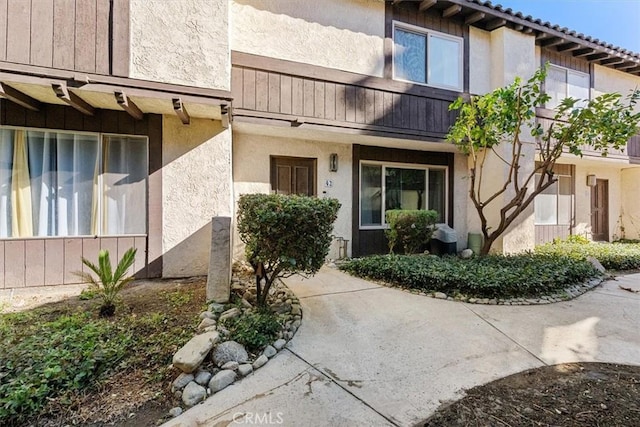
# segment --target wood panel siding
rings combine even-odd
[[[5,31],[0,31],[0,61],[98,74],[109,75],[128,76],[129,68],[129,0],[39,0],[35,1],[13,0],[0,0],[0,21]]]
[[[571,233],[570,225],[535,225],[535,244],[538,245],[551,242],[557,238],[562,239],[566,239]]]
[[[393,163],[442,166],[448,166],[447,219],[447,225],[454,227],[453,217],[454,171],[454,153],[449,153],[396,149],[354,144],[352,150],[352,204],[353,208],[352,223],[352,253],[354,257],[388,252],[388,243],[383,229],[369,229],[361,230],[359,221],[360,197],[360,162],[364,160]]]
[[[584,59],[575,57],[569,52],[564,53],[546,48],[541,49],[541,65],[547,64],[546,62],[573,70],[585,73],[590,75],[590,63]]]
[[[137,277],[160,277],[162,273],[162,180],[160,171],[162,166],[162,115],[146,114],[142,120],[135,121],[124,111],[96,109],[94,116],[85,116],[70,107],[43,103],[42,111],[34,112],[0,99],[0,125],[92,132],[147,136],[149,149],[148,210],[148,235],[95,237],[91,236],[17,239],[0,240],[0,288],[65,284],[79,282],[72,272],[82,270],[81,256],[96,260],[99,249],[109,249],[113,259],[118,258],[130,247],[138,248],[134,268]]]
[[[403,137],[426,138],[433,140],[442,140],[457,116],[448,111],[449,104],[460,94],[454,92],[417,86],[401,82],[393,82],[383,79],[333,70],[321,78],[320,67],[305,65],[285,67],[285,61],[271,59],[262,63],[251,57],[247,62],[268,66],[272,65],[274,69],[266,70],[247,65],[234,64],[232,68],[232,94],[234,98],[234,118],[242,120],[246,118],[260,118],[336,127],[347,129],[362,129],[383,134],[394,133]],[[233,57],[245,60],[253,55],[237,54]]]

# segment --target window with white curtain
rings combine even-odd
[[[461,38],[405,24],[395,23],[394,28],[394,78],[429,85],[462,91],[463,62],[462,57],[463,47]]]
[[[442,167],[415,166],[388,164],[362,163],[360,175],[360,224],[362,228],[380,228],[385,226],[385,216],[386,210],[398,209],[413,210],[435,210],[438,214],[437,222],[442,223],[446,221],[446,179],[447,169]]]
[[[550,65],[548,69],[545,84],[545,91],[551,98],[546,104],[546,108],[553,109],[557,107],[566,98],[572,98],[581,101],[575,105],[579,107],[584,106],[589,99],[590,95],[590,78],[589,74],[584,73],[572,70],[562,67],[554,65]]]
[[[535,225],[570,225],[573,217],[572,209],[574,193],[572,183],[572,177],[567,175],[560,175],[556,174],[557,181],[535,197],[534,202]],[[536,174],[535,179],[537,184],[541,178],[541,174]]]
[[[14,129],[2,128],[0,132],[0,238],[142,234],[146,234],[148,157],[148,145],[146,137],[137,137],[26,129]]]

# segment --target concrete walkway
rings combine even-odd
[[[303,311],[302,326],[287,347],[253,375],[233,385],[169,422],[165,426],[221,426],[241,424],[271,424],[291,426],[411,426],[425,420],[442,402],[462,397],[465,389],[531,368],[566,362],[597,361],[640,365],[640,294],[619,289],[619,285],[640,290],[640,274],[627,276],[605,284],[572,301],[540,306],[483,306],[434,299],[380,286],[327,268],[309,280],[293,278],[286,281],[301,300]]]

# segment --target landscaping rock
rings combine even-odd
[[[447,299],[447,295],[441,292],[436,292],[434,295],[435,298],[440,299]]]
[[[225,388],[234,382],[237,376],[235,372],[231,370],[223,370],[218,373],[212,377],[209,383],[209,388],[212,394],[217,392]]]
[[[258,369],[267,363],[268,359],[267,356],[264,355],[264,354],[259,357],[253,362],[252,367],[254,370]]]
[[[473,250],[469,249],[465,249],[460,252],[460,257],[463,259],[468,259],[472,257],[473,255]]]
[[[244,377],[252,373],[253,372],[253,368],[251,364],[243,364],[238,366],[238,373],[242,376]]]
[[[194,376],[192,374],[182,373],[173,381],[172,386],[172,391],[181,390],[188,384],[192,381],[194,380]]]
[[[287,304],[287,303],[281,301],[273,304],[270,307],[272,311],[278,314],[281,314],[290,313],[292,308],[291,304]]]
[[[225,307],[223,304],[217,303],[213,303],[209,305],[209,311],[213,313],[218,313],[218,314],[223,312]]]
[[[268,358],[270,358],[276,355],[277,353],[277,351],[273,346],[269,345],[264,349],[263,354]]]
[[[169,410],[169,415],[172,417],[176,417],[182,414],[183,411],[181,407],[175,407]]]
[[[212,376],[210,372],[202,370],[203,371],[198,371],[195,377],[195,382],[202,386],[206,386],[210,380]]]
[[[218,340],[219,336],[218,332],[212,331],[195,336],[177,352],[173,355],[173,365],[184,372],[189,373],[193,372],[202,362]]]
[[[291,328],[294,332],[295,331],[300,327],[301,323],[300,319],[297,319],[292,323]]]
[[[252,308],[252,305],[247,299],[243,298],[241,300],[241,304],[246,308]]]
[[[301,310],[300,305],[292,305],[291,312],[291,314],[295,316],[296,315],[301,315]]]
[[[286,341],[283,339],[278,339],[278,340],[274,342],[273,347],[277,350],[279,351],[280,350],[286,345]]]
[[[215,319],[215,314],[210,311],[204,311],[206,312],[202,312],[199,316],[200,319]]]
[[[183,391],[182,396],[182,400],[185,405],[189,406],[193,406],[205,399],[207,393],[205,388],[192,381],[187,385]]]
[[[234,341],[227,341],[218,345],[215,349],[212,355],[212,359],[217,366],[221,366],[230,361],[234,361],[240,363],[245,363],[248,359],[248,354],[244,347],[240,344]]]
[[[203,318],[199,325],[198,324],[197,330],[204,330],[209,327],[214,326],[216,326],[216,321],[212,318]]]
[[[239,316],[240,316],[241,312],[239,308],[235,307],[222,313],[219,318],[220,323],[221,322],[225,320],[235,318]]]
[[[231,370],[235,371],[238,369],[239,365],[239,363],[235,361],[230,361],[226,363],[221,367],[224,370]]]
[[[597,270],[602,273],[604,273],[606,270],[602,264],[595,258],[591,256],[588,256],[587,259],[594,267]]]

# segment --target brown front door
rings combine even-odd
[[[592,237],[594,241],[608,241],[609,239],[608,220],[608,180],[597,179],[596,184],[591,191],[591,217]]]
[[[272,190],[278,194],[295,194],[312,196],[316,194],[315,188],[316,164],[316,159],[309,158],[287,157],[281,157],[271,156],[271,182]]]

